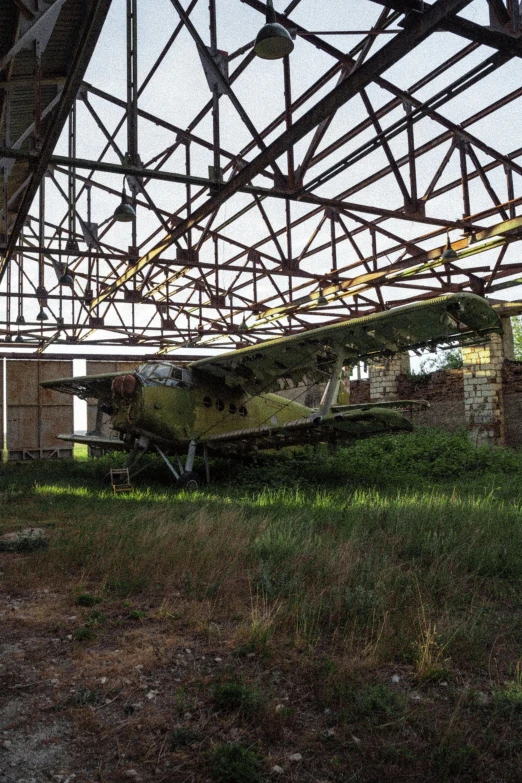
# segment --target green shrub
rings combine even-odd
[[[143,619],[147,616],[147,612],[146,612],[142,610],[131,610],[129,613],[129,619],[135,620],[139,620]]]
[[[495,706],[498,712],[506,713],[512,718],[516,717],[520,718],[522,715],[522,687],[517,681],[509,684],[503,689],[496,690],[493,695]]]
[[[386,684],[374,684],[359,689],[351,686],[341,685],[334,688],[334,692],[339,700],[340,709],[338,717],[341,722],[353,723],[363,721],[371,725],[379,724],[398,717],[405,711],[405,696],[390,689]]]
[[[437,748],[434,754],[434,759],[435,765],[439,773],[446,775],[455,775],[459,776],[471,771],[479,754],[477,749],[473,746],[466,744],[458,746],[444,743]]]
[[[237,681],[231,681],[214,686],[212,690],[212,694],[214,702],[219,709],[227,711],[240,711],[246,715],[250,715],[260,710],[262,706],[262,701],[258,691]]]
[[[465,431],[449,432],[436,428],[424,427],[411,433],[378,436],[358,441],[347,447],[340,446],[334,455],[324,445],[313,451],[309,448],[289,449],[277,454],[258,454],[237,464],[234,476],[235,483],[258,490],[261,474],[265,488],[275,488],[288,485],[311,486],[323,485],[378,486],[428,486],[434,480],[456,479],[467,476],[516,474],[522,478],[522,457],[511,449],[497,447],[475,446]]]
[[[211,771],[216,783],[261,783],[262,778],[260,772],[261,761],[258,755],[251,750],[239,744],[223,744],[216,747],[211,756]]]
[[[183,747],[186,747],[199,740],[199,735],[194,731],[189,728],[183,727],[172,730],[169,736],[169,744],[171,750],[175,751]]]
[[[76,604],[80,606],[86,607],[90,607],[102,602],[102,598],[97,596],[86,593],[79,595],[76,599]]]
[[[96,638],[96,634],[88,627],[83,627],[76,629],[73,635],[75,640],[80,642],[93,640]]]

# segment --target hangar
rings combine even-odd
[[[520,263],[517,250],[522,226],[517,114],[520,109],[520,8],[516,0],[365,0],[357,3],[261,2],[253,0],[208,1],[159,0],[152,5],[134,0],[0,0],[0,347],[7,364],[7,389],[25,386],[33,361],[35,379],[58,370],[53,361],[136,362],[144,358],[172,356],[178,361],[238,347],[450,293],[469,291],[485,296],[504,318],[519,312]],[[56,455],[57,444],[40,435],[35,443],[12,442],[12,454]],[[491,378],[492,410],[500,410],[497,375]],[[36,391],[27,404],[40,411],[47,406]],[[470,356],[471,377],[480,358]]]

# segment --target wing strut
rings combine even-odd
[[[154,445],[158,453],[174,476],[177,482],[180,478],[180,476],[176,470],[157,444]]]
[[[345,362],[344,354],[340,353],[338,355],[331,375],[322,397],[320,405],[319,415],[324,416],[329,414],[333,404],[337,399],[338,391],[343,369]]]

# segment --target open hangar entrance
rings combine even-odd
[[[485,296],[504,315],[517,312],[522,265],[517,254],[522,229],[520,149],[516,146],[522,48],[519,4],[510,0],[365,0],[356,4],[293,2],[288,4],[238,0],[226,4],[161,0],[152,8],[139,0],[56,0],[51,4],[2,1],[0,52],[0,349],[44,363],[8,366],[6,416],[14,454],[61,455],[43,420],[62,430],[70,410],[31,392],[14,376],[36,379],[64,369],[79,345],[90,363],[169,356],[178,361],[244,346],[450,292],[469,291]],[[281,24],[283,45],[271,61],[254,40],[266,22]],[[38,411],[35,439],[16,421],[31,422]]]

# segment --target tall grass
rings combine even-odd
[[[208,601],[221,617],[240,611],[246,619],[238,634],[243,644],[285,644],[313,649],[324,646],[364,660],[414,663],[423,674],[475,660],[486,664],[492,642],[520,588],[522,576],[522,537],[520,497],[521,457],[507,450],[474,450],[463,437],[423,432],[414,436],[374,439],[333,455],[303,452],[261,458],[240,468],[235,483],[188,495],[157,483],[127,496],[112,496],[98,480],[107,468],[107,460],[71,464],[69,476],[62,465],[7,466],[1,478],[1,528],[8,530],[34,523],[50,529],[51,547],[11,562],[7,576],[12,583],[57,582],[89,587],[122,597],[145,591],[167,598],[175,590],[191,598]],[[215,462],[215,472],[226,472],[225,463]],[[263,473],[271,480],[259,487]],[[265,608],[254,616],[252,605]],[[318,481],[327,470],[328,482]]]

